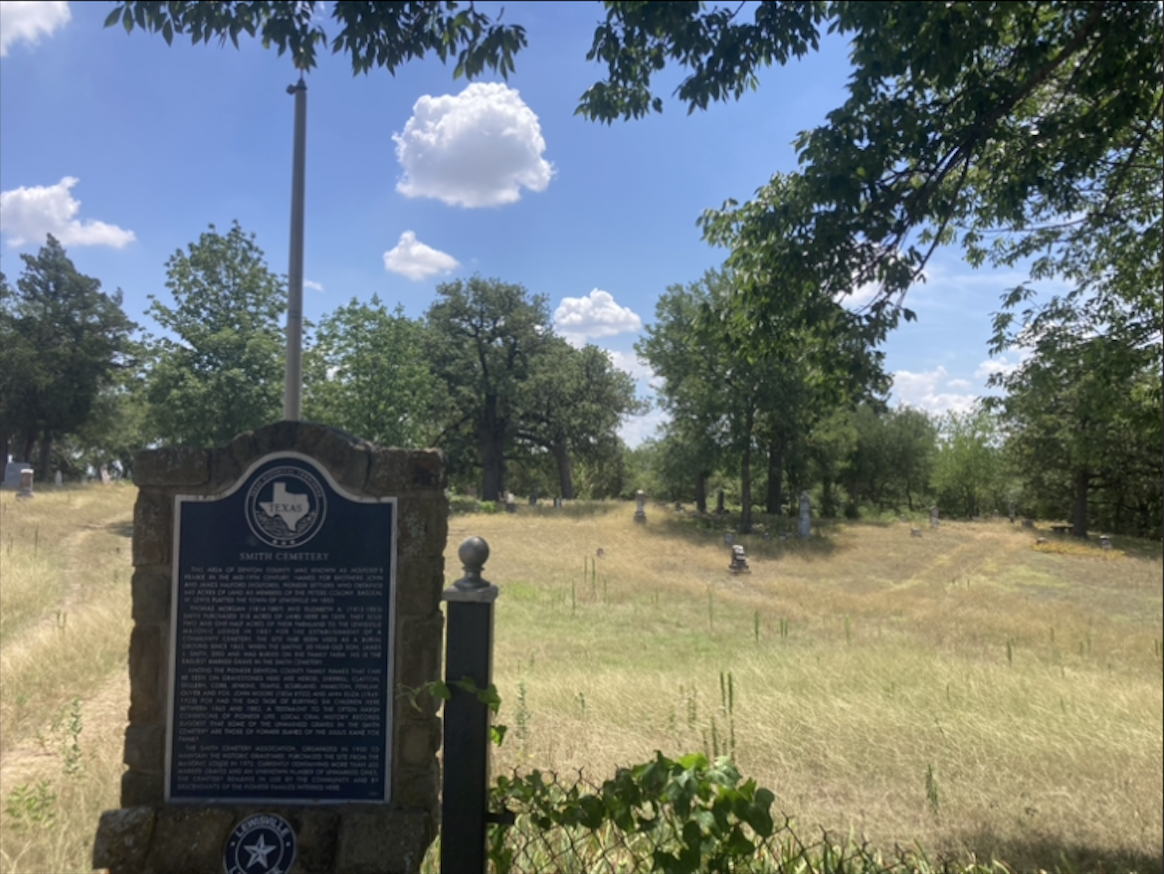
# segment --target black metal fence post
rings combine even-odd
[[[486,867],[486,845],[490,712],[488,706],[475,695],[454,685],[469,677],[478,689],[486,690],[491,682],[494,604],[500,591],[481,577],[482,569],[489,555],[488,543],[478,537],[471,537],[462,542],[458,553],[466,574],[442,594],[447,603],[445,679],[453,695],[444,706],[442,799],[441,806],[441,874],[484,874]]]

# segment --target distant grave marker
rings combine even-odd
[[[800,539],[809,539],[811,536],[811,502],[808,494],[805,490],[801,495],[800,500],[798,526],[797,534]]]

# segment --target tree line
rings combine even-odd
[[[267,266],[256,240],[236,223],[223,235],[214,226],[166,262],[168,296],[150,295],[149,314],[162,332],[141,334],[122,309],[122,295],[101,293],[99,281],[80,273],[52,236],[36,255],[21,255],[26,267],[13,288],[0,274],[0,452],[33,464],[42,480],[59,470],[71,478],[106,464],[131,473],[134,451],[153,445],[215,446],[282,417],[286,283]],[[438,445],[445,449],[455,482],[479,482],[483,499],[498,500],[509,488],[536,489],[574,499],[581,479],[588,494],[616,494],[621,444],[616,432],[624,417],[647,408],[635,395],[633,380],[596,346],[573,347],[553,331],[547,298],[514,284],[478,277],[438,285],[436,299],[422,318],[410,320],[399,307],[391,312],[378,297],[341,306],[312,325],[304,355],[303,413],[306,419],[331,425],[384,446]]]
[[[970,518],[1000,512],[1071,520],[1080,535],[1092,528],[1140,534],[1160,531],[1162,511],[1161,457],[1164,453],[1160,358],[1109,331],[1083,336],[1057,325],[1018,369],[996,381],[1004,392],[967,412],[938,415],[885,403],[892,379],[882,368],[882,355],[844,329],[853,314],[836,303],[810,326],[790,318],[760,357],[735,341],[729,315],[738,278],[728,266],[664,291],[635,351],[651,365],[668,422],[654,439],[631,451],[616,433],[626,417],[647,410],[631,379],[597,346],[574,347],[553,332],[547,299],[518,285],[478,277],[441,284],[425,316],[414,320],[376,298],[343,304],[311,326],[304,362],[303,415],[382,445],[439,445],[447,454],[452,484],[497,501],[508,491],[577,497],[628,497],[641,487],[660,500],[690,501],[706,512],[711,488],[726,489],[746,531],[757,519],[793,512],[800,491],[810,491],[817,513],[827,518],[919,511],[936,502],[945,514]],[[168,297],[150,296],[149,314],[164,333],[143,335],[123,311],[121,292],[105,295],[98,280],[81,274],[52,236],[36,255],[21,255],[26,269],[12,287],[0,273],[0,450],[35,466],[42,481],[58,471],[72,478],[105,464],[132,474],[133,452],[154,445],[221,446],[238,434],[281,418],[285,290],[253,238],[236,223],[223,235],[213,227],[166,262]]]

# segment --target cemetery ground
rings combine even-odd
[[[1023,529],[1003,521],[947,522],[931,531],[920,514],[912,521],[824,525],[808,542],[742,535],[752,573],[731,576],[723,519],[704,523],[651,504],[646,525],[632,524],[633,504],[606,503],[452,517],[446,581],[457,579],[456,546],[468,535],[484,536],[493,550],[484,575],[502,589],[497,606],[495,669],[508,736],[495,756],[494,773],[535,767],[600,783],[618,766],[695,751],[733,752],[743,774],[776,792],[776,812],[792,816],[797,835],[812,843],[824,828],[882,847],[920,846],[931,856],[1005,860],[1013,870],[1160,871],[1164,838],[1161,545],[1117,538],[1112,551]],[[85,872],[100,811],[116,807],[127,699],[126,650],[130,626],[130,545],[133,487],[41,488],[31,501],[0,493],[0,872]]]

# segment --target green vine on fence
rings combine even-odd
[[[576,785],[565,789],[536,771],[512,777],[499,776],[491,793],[491,809],[500,810],[517,806],[542,832],[554,828],[581,828],[594,831],[608,824],[627,834],[647,834],[660,838],[652,854],[652,870],[666,874],[688,874],[731,871],[756,851],[756,839],[767,839],[773,834],[774,824],[770,811],[776,797],[770,790],[758,787],[754,780],[743,781],[735,764],[726,756],[711,762],[700,752],[673,760],[657,751],[655,760],[620,770],[596,792],[584,792]],[[513,853],[506,847],[503,827],[496,826],[490,834],[490,857],[498,874],[510,872]]]
[[[491,683],[484,689],[479,688],[471,677],[466,676],[461,679],[453,682],[451,686],[476,697],[478,701],[488,707],[493,717],[499,714],[501,698],[495,685]],[[419,711],[423,709],[419,702],[420,695],[426,693],[442,701],[452,700],[452,690],[449,684],[441,680],[434,680],[423,684],[419,687],[407,690],[406,694],[412,707]],[[509,726],[501,724],[491,724],[490,728],[491,740],[494,745],[500,746],[504,741]]]

